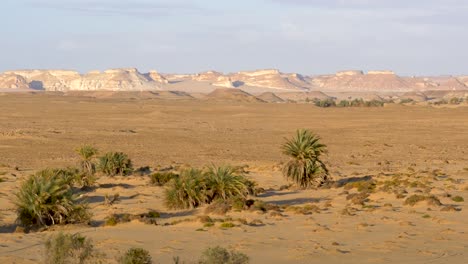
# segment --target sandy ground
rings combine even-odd
[[[468,233],[466,202],[454,202],[451,198],[458,195],[468,200],[468,107],[438,108],[411,106],[395,106],[380,108],[322,109],[302,104],[257,104],[218,102],[153,100],[96,99],[47,95],[7,94],[0,97],[0,177],[5,181],[0,183],[0,263],[36,263],[43,258],[43,241],[56,231],[81,232],[95,241],[97,248],[106,254],[110,263],[129,246],[138,246],[148,249],[157,263],[171,263],[173,255],[192,261],[205,247],[219,245],[247,253],[253,263],[467,263]],[[236,227],[222,230],[218,223],[213,227],[205,227],[196,217],[204,215],[204,208],[185,211],[168,211],[163,204],[163,187],[150,186],[148,176],[132,176],[124,178],[99,178],[100,187],[86,194],[93,212],[93,226],[67,226],[44,232],[26,234],[14,233],[15,214],[12,199],[22,178],[41,168],[74,165],[79,161],[73,150],[84,143],[96,145],[102,152],[113,150],[127,152],[137,166],[165,166],[173,164],[187,164],[198,166],[214,163],[219,164],[248,165],[249,176],[268,191],[256,198],[282,207],[279,213],[254,211],[232,212],[225,216],[210,216],[235,223]],[[297,128],[309,128],[318,133],[329,147],[329,154],[325,159],[336,181],[371,179],[378,185],[363,207],[345,198],[358,190],[336,186],[322,190],[278,190],[286,183],[278,169],[280,163],[287,160],[278,149],[285,137],[291,136]],[[112,227],[103,226],[104,218],[113,213],[143,213],[149,210],[162,212],[157,225],[149,225],[134,221]],[[404,204],[405,198],[397,198],[397,193],[408,197],[414,194],[435,195],[443,205],[431,205],[421,202],[414,206]],[[304,215],[287,209],[291,206],[318,206],[314,213]],[[121,201],[112,205],[103,205],[104,195],[120,194]],[[385,183],[407,180],[391,190],[383,190]]]

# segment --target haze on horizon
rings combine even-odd
[[[468,1],[457,0],[254,0],[223,1],[201,0],[184,1],[174,0],[5,0],[0,11],[1,33],[0,50],[0,71],[16,69],[74,69],[82,72],[122,67],[135,67],[143,71],[155,69],[161,72],[199,72],[207,70],[230,72],[268,68],[278,68],[285,72],[296,72],[306,74],[321,74],[350,69],[370,70],[390,69],[402,75],[457,75],[468,74],[468,35],[464,34],[468,25]]]

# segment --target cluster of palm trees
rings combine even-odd
[[[19,223],[25,226],[46,226],[63,223],[70,223],[86,221],[90,217],[86,205],[77,197],[76,188],[91,187],[96,180],[95,175],[96,171],[109,176],[131,174],[133,170],[132,163],[126,154],[119,152],[109,152],[101,157],[96,158],[98,150],[91,146],[83,146],[76,151],[81,158],[80,168],[52,169],[43,170],[32,175],[21,185],[16,197],[17,210]],[[219,200],[226,201],[240,198],[244,200],[255,191],[255,183],[244,176],[242,172],[233,167],[227,166],[213,166],[205,170],[191,169],[184,171],[178,175],[169,175],[166,179],[160,178],[165,175],[158,175],[157,183],[168,184],[166,191],[166,206],[171,209],[179,209],[192,208]],[[318,187],[329,181],[329,171],[320,157],[327,152],[326,145],[322,144],[320,137],[306,129],[299,129],[293,138],[287,140],[281,147],[284,154],[290,157],[289,161],[283,166],[283,174],[287,179],[292,181],[302,188]],[[97,165],[93,162],[97,158]]]

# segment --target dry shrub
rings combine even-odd
[[[91,240],[85,237],[78,234],[66,234],[60,233],[48,239],[45,244],[45,264],[87,264],[102,263],[99,259],[103,256],[96,251],[95,252],[94,246]]]

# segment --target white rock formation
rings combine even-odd
[[[148,73],[144,75],[147,76],[151,80],[159,83],[168,84],[169,82],[165,77],[156,71],[154,70],[152,70]]]
[[[28,89],[30,88],[29,84],[25,78],[19,75],[11,73],[2,73],[4,74],[0,74],[0,89],[6,88],[11,89]]]

